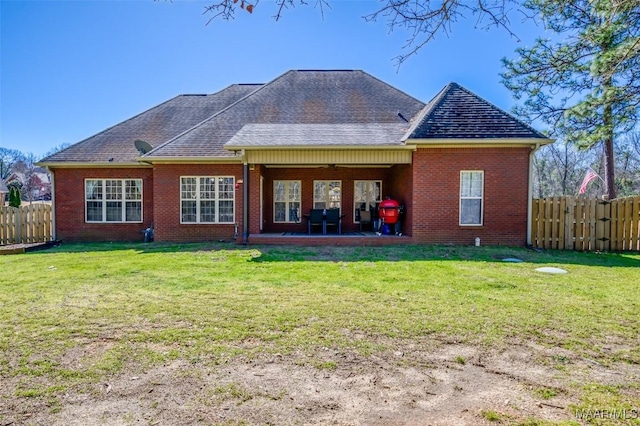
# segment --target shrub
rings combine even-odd
[[[21,203],[21,198],[19,189],[16,187],[12,186],[10,190],[9,197],[9,206],[14,207],[19,207]]]

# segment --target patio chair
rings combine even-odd
[[[363,225],[370,225],[373,229],[373,223],[371,211],[364,210],[360,210],[359,215],[360,220],[359,221],[359,230],[363,232]]]
[[[327,209],[326,218],[326,225],[327,229],[330,226],[335,226],[339,235],[341,234],[341,222],[342,218],[340,214],[340,210],[338,209]]]
[[[310,236],[313,226],[320,226],[323,234],[327,232],[326,231],[323,213],[323,209],[311,209],[309,216],[307,217],[308,233]]]

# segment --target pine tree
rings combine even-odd
[[[592,149],[602,146],[606,195],[612,199],[616,197],[614,153],[614,141],[634,128],[639,117],[640,94],[640,0],[529,0],[524,3],[533,16],[537,16],[552,35],[553,39],[538,39],[532,47],[518,49],[516,60],[503,60],[506,70],[502,75],[504,84],[519,98],[526,99],[516,113],[532,121],[539,120],[548,125],[551,136],[557,136],[584,149]]]

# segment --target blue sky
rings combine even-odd
[[[541,30],[514,17],[513,26],[523,42],[518,42],[503,31],[474,29],[474,18],[456,23],[449,37],[441,35],[398,69],[393,60],[401,51],[409,34],[400,30],[390,33],[385,22],[367,23],[361,17],[374,11],[379,3],[372,0],[330,0],[331,10],[325,10],[324,19],[318,10],[308,6],[288,10],[279,22],[274,21],[275,6],[272,0],[262,0],[252,15],[242,12],[232,21],[217,20],[207,25],[210,16],[202,14],[207,1],[14,1],[0,0],[0,146],[41,155],[60,144],[77,142],[179,94],[190,93],[214,93],[233,83],[265,83],[290,69],[361,69],[425,102],[429,100],[447,83],[455,81],[505,110],[510,110],[515,102],[508,90],[500,84],[501,57],[512,57],[517,46],[530,43]]]

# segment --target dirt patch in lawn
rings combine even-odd
[[[190,362],[180,359],[144,370],[134,367],[128,368],[102,382],[67,390],[54,398],[16,396],[17,383],[4,379],[0,385],[0,425],[25,424],[69,425],[133,424],[163,425],[224,424],[447,425],[471,425],[521,422],[530,418],[553,421],[576,420],[570,405],[579,403],[579,383],[596,382],[615,385],[629,385],[640,381],[640,366],[622,363],[606,367],[593,360],[576,356],[569,351],[526,344],[515,344],[504,350],[488,349],[456,343],[425,342],[385,342],[385,346],[395,349],[364,356],[354,352],[323,348],[312,354],[262,354],[250,357],[240,356],[222,364],[206,361]],[[82,355],[83,349],[75,349],[66,355],[65,363],[72,367]],[[93,353],[100,352],[94,341],[84,349]]]

